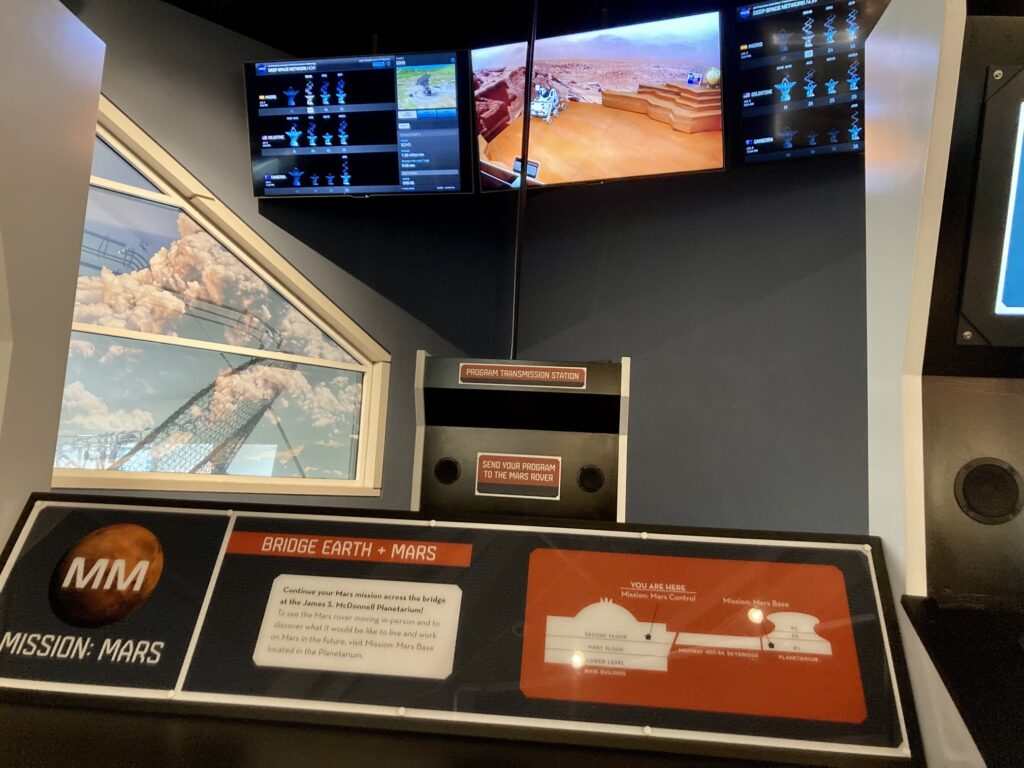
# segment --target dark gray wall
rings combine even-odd
[[[405,197],[387,196],[358,200],[316,199],[260,200],[259,213],[413,315],[468,355],[487,356],[508,354],[516,196],[511,194]]]
[[[455,354],[458,349],[403,310],[259,214],[252,191],[244,106],[241,62],[281,56],[280,52],[155,0],[80,0],[71,4],[83,22],[108,44],[102,91],[320,289],[391,352],[393,360],[386,441],[383,496],[378,500],[302,498],[303,502],[333,505],[409,508],[414,431],[413,384],[415,349],[424,348],[434,354]]]
[[[521,357],[532,359],[632,357],[628,483],[629,521],[729,527],[867,533],[867,471],[863,158],[856,156],[690,176],[543,191],[530,199],[522,292]]]

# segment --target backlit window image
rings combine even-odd
[[[301,305],[288,296],[188,210],[186,202],[161,189],[112,144],[97,138],[81,251],[72,330],[54,465],[56,472],[149,473],[352,482],[358,477],[360,431],[368,366],[315,322]]]

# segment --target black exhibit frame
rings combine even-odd
[[[535,24],[530,33],[511,31],[497,42],[497,46],[520,43],[527,46],[539,43],[547,43],[580,34],[617,30],[643,24],[672,21],[684,22],[693,17],[714,13],[717,17],[718,69],[725,74],[729,48],[725,42],[727,30],[731,29],[728,16],[733,9],[720,3],[699,0],[695,3],[671,10],[660,4],[645,3],[618,10],[626,14],[616,18],[615,23],[608,22],[608,8],[601,8],[602,26],[595,26],[594,22],[582,19],[567,8],[556,7],[553,3],[538,2],[535,7]],[[527,158],[527,188],[565,187],[719,172],[729,167],[728,121],[725,117],[729,99],[728,76],[723,74],[723,83],[708,91],[720,94],[721,163],[712,167],[669,170],[652,173],[625,173],[599,178],[568,179],[542,183],[537,181],[541,170],[535,158],[534,150],[541,141],[524,126],[523,150]],[[531,115],[530,105],[533,93],[530,89],[539,73],[533,62],[531,48],[523,51],[527,71],[522,96],[524,104],[522,119]],[[480,184],[483,192],[516,190],[519,185],[496,187]],[[523,156],[522,152],[512,161],[511,173],[521,174]],[[589,69],[584,69],[581,78],[598,77]],[[531,124],[542,119],[541,114],[534,114],[526,123]],[[480,142],[476,141],[478,164],[482,156]],[[565,84],[552,77],[551,81],[562,88]],[[655,45],[654,49],[661,53],[664,46]],[[555,127],[559,121],[557,115],[553,118]],[[473,49],[478,52],[486,47],[481,46]],[[497,47],[492,41],[486,48]],[[597,83],[585,83],[591,87]]]
[[[83,704],[137,711],[324,723],[640,749],[840,766],[924,764],[912,695],[880,543],[876,537],[805,535],[540,520],[525,528],[502,517],[438,516],[434,522],[406,513],[388,514],[295,507],[248,504],[245,511],[220,503],[114,498],[47,493],[32,495],[0,560],[6,598],[0,601],[5,630],[12,614],[36,616],[48,610],[29,598],[45,586],[32,572],[90,526],[148,517],[187,518],[176,533],[164,530],[169,552],[189,549],[182,535],[194,522],[211,529],[210,541],[223,544],[202,607],[182,672],[138,667],[108,679],[109,670],[85,672],[85,685],[127,685],[137,692],[69,687],[60,680],[48,683],[29,682],[33,674],[9,674],[23,662],[45,670],[47,659],[12,659],[8,632],[0,677],[5,678],[0,698],[8,702]],[[537,550],[590,555],[597,549],[611,556],[707,556],[713,541],[714,557],[784,568],[824,563],[844,576],[861,679],[869,707],[860,724],[617,705],[576,700],[523,698],[522,680],[530,609],[520,602]],[[420,585],[457,590],[462,602],[452,675],[431,680],[254,666],[250,653],[268,589],[273,590],[285,572],[320,578],[341,573],[380,581],[405,577]],[[233,539],[269,530],[310,534],[337,527],[341,520],[347,533],[371,538],[396,533],[442,546],[478,548],[472,569],[409,564],[318,562],[287,557],[241,557]],[[165,601],[190,591],[179,576],[159,609],[168,632],[191,633],[191,626],[173,629],[176,609]],[[202,584],[211,554],[208,544],[187,553]],[[694,740],[657,739],[661,728],[679,728],[683,722]],[[175,681],[184,698],[146,694],[154,683],[171,688]],[[43,513],[51,516],[41,533],[26,525]],[[318,707],[315,702],[355,702],[352,707]],[[422,718],[423,711],[450,712],[453,717]],[[579,729],[558,728],[557,722],[590,723]],[[507,598],[495,601],[486,590],[499,590]],[[746,733],[739,741],[715,734]],[[11,579],[22,579],[20,590],[10,589]],[[197,593],[185,609],[195,611]],[[861,580],[870,571],[873,587]],[[229,516],[227,536],[220,534]]]
[[[514,365],[504,365],[499,361],[455,359],[425,355],[417,360],[417,412],[422,414],[422,429],[418,428],[412,509],[429,515],[434,512],[485,513],[548,517],[556,515],[567,519],[624,520],[625,462],[628,414],[628,361],[617,363],[598,362],[546,363],[519,361]],[[558,476],[548,486],[514,484],[504,489],[481,479],[483,474],[493,474],[478,466],[487,454],[495,461],[494,450],[515,461],[543,455]],[[520,383],[501,378],[501,370],[523,374],[547,372],[579,377],[571,387],[558,382]],[[492,372],[497,378],[472,378],[473,370]]]
[[[1000,313],[997,308],[1003,268],[1008,268],[1012,219],[1016,205],[1014,190],[1020,158],[1017,150],[1021,110],[1024,99],[1024,65],[990,65],[986,74],[986,90],[981,122],[978,172],[969,229],[966,269],[961,307],[962,318],[990,345],[1000,347],[1024,347],[1024,315]]]
[[[746,163],[741,62],[738,55],[741,39],[738,10],[749,3],[717,0],[700,0],[670,11],[657,2],[634,3],[627,8],[615,8],[618,15],[611,26],[617,27],[716,12],[719,16],[722,129],[722,166],[715,168],[590,180],[575,180],[548,185],[557,187],[625,181],[639,181],[669,176],[722,172],[740,168]],[[476,136],[470,50],[458,50],[458,114],[461,143],[459,193],[468,193],[477,189],[480,151]],[[538,38],[551,38],[596,30],[594,21],[581,21],[578,12],[546,2],[538,2]],[[254,85],[254,62],[245,66],[246,94],[255,195],[266,198],[258,182],[261,146],[256,126],[259,110],[256,98],[258,90]],[[414,195],[420,192],[385,191],[368,193],[355,191],[347,192],[338,183],[331,192],[322,183],[318,192],[306,191],[301,196],[348,197],[364,197],[372,195]],[[861,39],[866,39],[886,0],[857,0],[861,7]],[[488,46],[516,42],[528,38],[529,30],[523,29],[492,36],[487,42]],[[824,149],[820,153],[800,152],[786,159],[793,160],[801,158],[818,160],[838,154]],[[367,54],[364,58],[383,57],[387,54]],[[603,8],[600,17],[607,18],[607,9]],[[293,60],[297,62],[315,61],[308,58]],[[321,176],[333,169],[318,171]],[[855,152],[862,152],[860,141]],[[425,53],[416,53],[409,56],[429,55]],[[837,5],[846,3],[836,0]]]
[[[244,64],[245,97],[254,193],[259,198],[406,196],[473,193],[476,187],[476,155],[473,139],[473,102],[468,49],[390,54],[371,54],[254,62]],[[453,87],[444,95],[456,98],[454,108],[445,101],[445,109],[420,109],[412,92],[399,92],[403,85],[428,90],[430,81],[399,80],[399,69],[426,73],[446,61],[455,66]],[[284,78],[293,67],[286,104],[276,104],[284,94],[272,94],[270,102],[265,102],[264,78]],[[442,164],[440,173],[453,182],[444,184],[439,175],[430,183],[434,188],[416,189],[416,176],[433,178],[431,164]],[[308,79],[309,89],[301,92],[295,87],[302,82],[302,73],[323,77],[321,89],[314,86],[321,80]],[[295,177],[287,169],[294,159]],[[355,140],[348,144],[348,131]]]
[[[633,3],[627,8],[617,8],[618,14],[610,26],[617,27],[714,12],[719,14],[722,111],[723,164],[721,168],[671,172],[595,180],[577,180],[548,185],[527,185],[534,195],[551,188],[626,182],[640,183],[644,180],[672,176],[737,171],[747,165],[746,138],[744,134],[742,67],[739,55],[742,35],[738,14],[740,8],[752,4],[729,1],[699,0],[671,10],[656,2]],[[546,39],[595,30],[593,21],[581,21],[573,7],[556,7],[555,3],[539,2],[537,38]],[[887,0],[858,0],[862,40],[866,38],[887,4]],[[823,162],[825,157],[837,157],[844,152],[825,151],[819,152],[798,152],[784,159],[791,162],[802,159]],[[487,41],[489,46],[519,42],[527,37],[525,30],[517,32],[513,30],[502,37]],[[863,144],[861,139],[851,153],[863,154]],[[606,18],[608,8],[601,8],[600,18]],[[835,5],[846,5],[845,0],[836,0]]]
[[[763,0],[740,5],[731,21],[739,40],[728,48],[729,54],[737,58],[740,98],[736,100],[739,113],[733,118],[739,121],[737,147],[746,163],[781,161],[863,151],[864,135],[863,83],[865,75],[864,44],[874,21],[869,4],[861,0]]]
[[[969,0],[930,308],[923,374],[941,376],[1024,377],[1024,316],[996,313],[996,308],[1020,107],[1024,99],[1024,24],[1020,18],[1007,18],[1019,12],[1019,5],[1005,0]]]

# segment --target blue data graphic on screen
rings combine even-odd
[[[865,67],[863,47],[870,21],[865,0],[765,0],[737,8],[737,22],[739,79],[737,90],[742,96],[740,138],[746,163],[751,163],[861,151],[865,140],[863,105]]]
[[[995,312],[999,315],[1024,315],[1024,190],[1020,189],[1024,181],[1021,172],[1022,151],[1024,151],[1024,103],[1021,103],[1018,121],[1013,171],[1007,213],[1003,247],[1000,270],[1000,277]]]
[[[459,118],[459,56],[456,51],[431,54],[383,55],[254,63],[247,66],[246,76],[254,189],[259,196],[332,195],[464,191],[464,161],[468,159]]]

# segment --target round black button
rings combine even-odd
[[[586,465],[580,469],[577,480],[579,485],[585,492],[592,493],[596,492],[603,487],[605,480],[604,473],[599,467],[592,465]]]
[[[1012,519],[1021,511],[1022,501],[1021,477],[1011,465],[998,459],[988,458],[980,458],[967,463],[958,473],[955,484],[955,494],[959,505],[964,512],[977,521],[988,524],[1002,524]]]
[[[454,458],[446,457],[439,460],[434,467],[434,477],[441,483],[447,485],[451,484],[457,481],[460,476],[461,472],[459,463]]]

